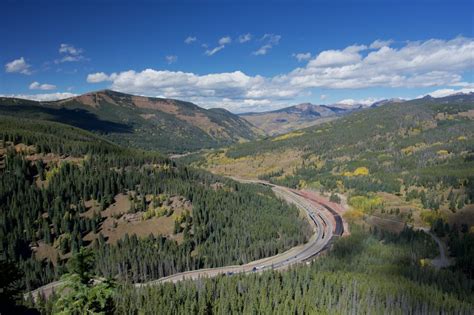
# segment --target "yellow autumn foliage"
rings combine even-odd
[[[349,177],[356,176],[365,176],[369,175],[369,169],[366,167],[357,167],[353,172],[347,171],[343,173],[343,176]]]
[[[354,196],[350,198],[348,202],[350,206],[354,209],[362,212],[363,213],[371,213],[375,209],[383,204],[383,200],[381,197],[375,196]]]
[[[363,212],[358,210],[352,209],[353,210],[349,210],[344,213],[343,216],[349,223],[353,223],[362,219],[364,215]]]
[[[304,132],[291,132],[277,137],[272,140],[273,141],[279,141],[288,139],[301,136],[304,135]]]

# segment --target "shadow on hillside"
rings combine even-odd
[[[100,119],[94,114],[82,109],[74,109],[58,108],[40,107],[32,105],[10,106],[0,106],[0,114],[24,118],[46,120],[58,122],[74,126],[79,128],[101,133],[132,133],[132,127],[128,125]]]

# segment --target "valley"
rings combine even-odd
[[[83,1],[0,1],[0,66],[0,315],[234,315],[380,314],[393,315],[473,315],[474,304],[474,44],[472,0],[322,1],[186,1]]]
[[[394,301],[410,299],[409,308],[426,307],[431,310],[465,312],[474,301],[466,296],[472,288],[472,221],[472,171],[471,155],[473,94],[436,99],[427,98],[404,102],[386,103],[372,108],[345,113],[342,117],[310,127],[227,146],[193,152],[189,147],[181,154],[170,154],[171,159],[155,151],[127,148],[109,135],[77,128],[73,122],[56,123],[48,115],[34,121],[31,117],[53,105],[35,104],[33,112],[17,100],[4,101],[3,110],[11,106],[25,118],[11,116],[11,111],[0,117],[1,155],[2,245],[9,260],[15,261],[23,273],[24,299],[48,314],[74,296],[63,292],[63,287],[70,288],[73,264],[86,264],[89,271],[84,289],[103,288],[104,295],[116,282],[126,294],[119,296],[110,295],[107,299],[119,307],[150,309],[170,307],[160,296],[171,287],[183,293],[202,283],[229,288],[241,281],[256,289],[264,278],[272,287],[277,279],[292,277],[302,286],[308,273],[335,286],[334,274],[360,282],[360,273],[371,278],[369,286],[380,286],[379,277],[394,277],[389,290]],[[419,291],[421,283],[428,285],[433,295],[444,295],[442,304],[426,304],[426,298],[414,299],[403,292],[409,287],[423,296],[427,291]],[[96,98],[80,97],[78,102],[100,107],[108,96],[97,94]],[[246,308],[237,304],[235,298],[206,302],[213,309],[222,303],[230,303],[243,312]],[[380,251],[373,272],[367,260],[374,250]],[[146,304],[136,304],[142,294],[154,296]],[[129,106],[129,96],[122,97],[114,106]],[[267,304],[264,300],[250,303],[257,309]],[[381,310],[377,304],[363,306],[365,310]],[[341,311],[354,305],[349,303],[335,307]],[[402,269],[393,258],[407,262]],[[451,277],[447,288],[440,284]],[[304,304],[307,311],[314,310],[310,304]],[[396,254],[388,259],[387,250]],[[21,208],[29,209],[26,217]],[[455,288],[459,280],[464,286]]]

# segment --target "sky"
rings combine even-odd
[[[474,91],[474,5],[472,1],[405,0],[301,1],[120,1],[105,0],[91,1],[8,1],[1,1],[0,38],[0,95],[42,100],[59,99],[106,88],[132,94],[180,99],[193,102],[205,108],[222,107],[234,112],[265,111],[305,102],[317,104],[367,104],[385,98],[414,98],[429,94],[436,97],[462,92]]]

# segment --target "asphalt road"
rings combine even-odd
[[[189,279],[196,279],[208,277],[214,277],[223,274],[230,276],[239,273],[259,273],[268,270],[283,270],[292,265],[306,262],[327,248],[334,236],[334,231],[339,231],[342,227],[335,226],[329,216],[334,215],[335,212],[330,211],[326,205],[321,205],[290,189],[285,187],[273,185],[267,182],[258,180],[246,180],[233,178],[241,182],[259,184],[271,186],[276,195],[290,203],[295,204],[306,217],[313,229],[314,233],[310,238],[307,243],[294,247],[283,253],[248,263],[244,265],[237,265],[188,271],[175,274],[155,280],[144,283],[136,283],[135,286],[140,287],[168,282],[176,282]],[[47,297],[57,290],[65,282],[61,281],[55,281],[39,288],[31,292],[35,299],[40,292],[43,296]],[[339,221],[335,219],[336,225],[339,225]]]
[[[333,232],[339,228],[333,226],[332,220],[329,220],[328,215],[332,215],[322,205],[318,205],[314,202],[307,199],[288,188],[274,185],[264,181],[256,180],[245,180],[237,178],[232,178],[241,182],[267,185],[271,186],[276,195],[297,206],[304,214],[312,226],[314,233],[307,243],[293,248],[283,253],[256,261],[243,265],[238,265],[196,270],[179,273],[145,283],[138,283],[134,285],[139,287],[161,283],[170,282],[176,282],[184,280],[212,277],[222,274],[229,275],[240,273],[257,273],[269,270],[282,270],[292,265],[308,261],[321,252],[329,245],[333,237]]]

